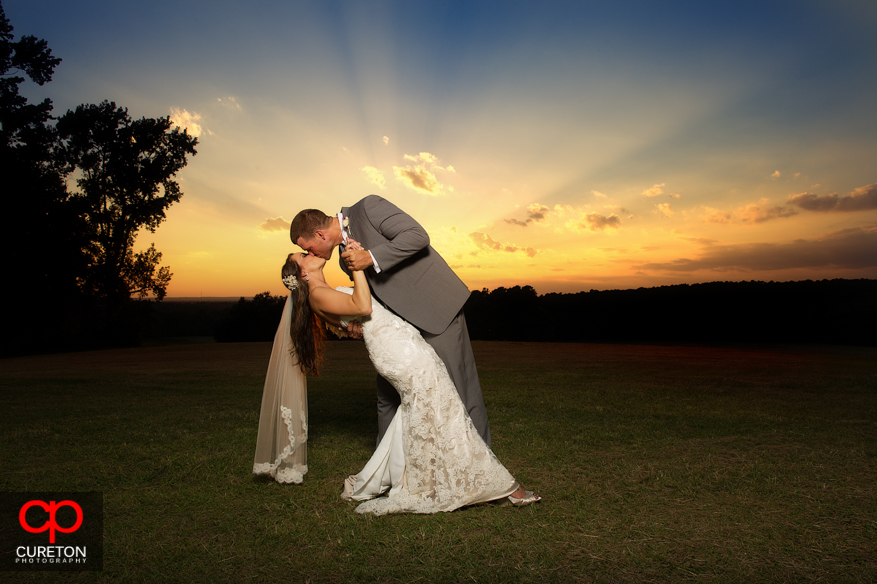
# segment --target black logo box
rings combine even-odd
[[[5,492],[0,494],[0,571],[99,571],[103,569],[103,492]],[[57,505],[64,501],[73,501],[82,509],[82,522],[78,529],[70,534],[55,530],[55,543],[50,543],[50,529],[35,534],[28,531],[22,526],[20,519],[21,508],[32,501],[40,501],[49,506],[53,500]],[[32,529],[39,529],[50,526],[50,514],[40,505],[31,505],[25,513],[25,520]],[[65,505],[56,509],[55,518],[57,525],[69,530],[77,521],[78,512],[72,505]]]

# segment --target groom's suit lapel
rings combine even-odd
[[[346,229],[349,237],[350,237],[361,243],[366,250],[374,243],[369,229],[368,220],[365,215],[364,211],[354,206],[352,207],[343,207],[341,210],[343,217],[348,220],[348,225]]]

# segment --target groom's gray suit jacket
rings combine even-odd
[[[470,294],[467,287],[433,248],[429,244],[429,236],[420,224],[393,204],[378,196],[370,195],[350,207],[342,208],[342,214],[349,219],[348,233],[373,255],[382,272],[377,273],[372,269],[365,270],[367,278],[375,296],[386,306],[410,323],[431,334],[441,334],[461,310]],[[340,266],[350,275],[343,260]]]
[[[348,219],[348,234],[372,254],[381,272],[368,268],[365,273],[374,295],[382,304],[419,329],[425,339],[442,359],[477,430],[489,447],[490,435],[488,420],[463,312],[463,307],[470,294],[469,290],[438,253],[429,244],[429,236],[421,225],[393,204],[376,195],[370,195],[350,207],[341,208],[343,216]],[[399,402],[399,396],[391,385],[379,376],[378,387],[379,441],[392,420]],[[350,276],[345,261],[340,261],[341,268]]]

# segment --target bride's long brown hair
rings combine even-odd
[[[295,356],[303,373],[319,376],[319,368],[323,360],[323,348],[325,337],[325,331],[318,317],[311,309],[309,302],[309,288],[301,273],[299,266],[293,261],[291,253],[281,271],[281,277],[295,276],[299,284],[291,291],[292,315],[290,327],[290,335]]]

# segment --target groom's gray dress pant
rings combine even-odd
[[[462,309],[444,332],[436,335],[421,331],[422,336],[433,348],[444,363],[462,401],[472,420],[477,431],[489,448],[491,443],[489,425],[464,313]],[[386,432],[401,401],[399,394],[389,382],[378,375],[377,381],[378,393],[378,444]]]

